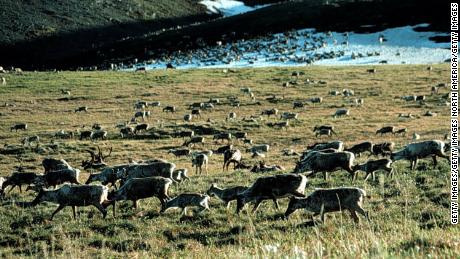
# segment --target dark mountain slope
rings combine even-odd
[[[52,68],[69,69],[97,65],[101,67],[107,67],[109,63],[129,62],[136,58],[142,60],[154,58],[161,53],[200,47],[196,42],[203,41],[208,44],[214,44],[218,40],[231,41],[243,38],[250,38],[269,33],[281,32],[292,29],[307,28],[315,28],[319,30],[350,31],[376,31],[391,27],[410,25],[421,23],[432,23],[430,30],[447,31],[449,27],[449,2],[407,0],[341,1],[303,0],[279,3],[248,13],[230,17],[216,19],[196,25],[163,31],[158,29],[174,24],[188,25],[191,21],[210,20],[209,16],[199,12],[190,12],[189,16],[174,17],[151,20],[137,20],[66,32],[51,36],[0,46],[1,63],[5,66],[14,65],[29,69],[37,69]],[[375,25],[372,27],[360,27],[363,25]],[[256,0],[258,5],[262,0]]]

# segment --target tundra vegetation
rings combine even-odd
[[[91,171],[80,168],[81,162],[88,159],[88,149],[93,150],[97,144],[103,151],[113,147],[112,155],[103,161],[109,166],[125,164],[131,161],[162,159],[188,170],[189,181],[170,185],[168,196],[172,198],[184,193],[205,193],[213,183],[224,190],[238,186],[252,186],[257,178],[292,172],[300,156],[284,156],[282,150],[289,149],[301,153],[314,143],[340,140],[346,148],[368,141],[374,144],[395,142],[394,152],[402,150],[410,143],[415,132],[421,137],[419,141],[442,139],[449,129],[449,109],[443,98],[448,89],[440,88],[439,93],[431,95],[431,88],[449,79],[449,65],[434,65],[430,72],[422,65],[379,66],[378,73],[368,74],[369,67],[316,67],[236,69],[231,73],[223,73],[222,69],[160,70],[143,73],[125,72],[41,72],[3,75],[9,84],[0,87],[0,99],[15,106],[2,107],[0,125],[0,170],[2,178],[10,175],[20,167],[26,172],[44,173],[41,161],[45,158],[65,159],[72,167],[80,169],[79,182],[86,183]],[[224,202],[214,196],[209,199],[209,210],[181,217],[180,212],[159,213],[161,205],[157,198],[142,199],[135,210],[130,201],[118,201],[116,218],[109,212],[105,220],[94,206],[79,207],[76,221],[70,208],[63,209],[50,223],[49,216],[57,209],[57,204],[44,202],[32,207],[28,206],[38,194],[31,191],[20,193],[18,188],[4,193],[0,209],[0,254],[6,257],[75,257],[171,257],[208,258],[214,255],[226,257],[333,257],[434,257],[459,258],[460,228],[450,225],[449,202],[449,166],[445,159],[439,159],[435,169],[431,158],[419,160],[414,170],[409,170],[409,160],[393,161],[394,175],[392,179],[381,172],[376,174],[376,180],[364,181],[364,173],[360,173],[352,185],[349,172],[336,170],[327,181],[318,176],[309,178],[304,193],[308,197],[317,188],[356,187],[364,190],[369,197],[364,199],[363,206],[371,221],[363,220],[356,225],[348,213],[332,212],[327,214],[327,223],[311,222],[309,210],[300,210],[284,219],[290,198],[277,198],[280,209],[276,210],[272,200],[265,201],[253,215],[251,211],[253,203],[236,215],[234,204],[227,210]],[[260,157],[253,158],[246,150],[255,145],[268,144],[270,148],[263,160],[267,165],[281,165],[285,170],[280,172],[252,173],[245,169],[222,171],[223,155],[215,154],[209,157],[207,174],[196,175],[191,165],[191,157],[168,154],[170,149],[179,149],[190,137],[181,138],[178,132],[191,132],[204,137],[204,144],[189,145],[190,150],[216,150],[224,144],[213,142],[213,136],[221,132],[246,132],[251,145],[232,139],[233,148],[240,150],[245,164],[253,166],[262,161]],[[148,102],[161,101],[162,107],[175,106],[179,113],[161,112],[161,108],[152,108],[148,129],[128,138],[121,138],[117,123],[129,121],[135,112],[133,105],[140,99]],[[275,108],[282,112],[294,112],[292,102],[322,96],[322,103],[306,103],[302,109],[296,109],[299,120],[290,120],[288,130],[268,127],[267,123],[280,122],[279,116],[263,116],[263,122],[258,117],[263,111]],[[96,121],[108,132],[106,139],[98,139],[96,144],[91,139],[55,138],[56,131],[79,132],[90,129]],[[220,103],[214,103],[215,108],[190,121],[184,121],[183,116],[191,103],[209,102],[210,98],[220,98]],[[338,134],[326,139],[316,138],[312,129],[317,125],[332,125]],[[387,134],[381,136],[374,133],[384,125],[394,125],[397,129],[408,128],[406,136]],[[382,158],[365,153],[355,157],[354,166]],[[279,87],[279,82],[289,81],[293,71],[305,72],[296,79],[297,84],[286,88]],[[21,139],[34,135],[41,137],[38,146],[21,146]],[[332,89],[352,89],[355,95],[350,97],[328,95]],[[413,94],[427,96],[423,102],[406,102],[400,97]],[[260,105],[255,105],[249,96],[239,90],[247,86],[258,98]],[[20,122],[28,125],[27,131],[10,131],[10,127]],[[358,108],[349,101],[355,98],[366,98],[366,105]],[[339,109],[351,109],[350,116],[331,117]],[[73,93],[66,101],[59,100],[63,87]],[[75,113],[73,109],[82,106],[92,107],[90,113]],[[238,97],[239,108],[231,106],[229,96]],[[397,114],[413,114],[414,118],[400,119]],[[239,115],[234,120],[226,120],[231,111]],[[438,116],[421,116],[428,110],[435,112]],[[265,98],[277,96],[276,104]],[[15,155],[21,155],[21,163],[15,160]],[[243,121],[253,115],[255,120]]]

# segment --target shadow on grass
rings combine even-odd
[[[108,248],[115,251],[120,252],[144,251],[149,251],[152,247],[147,243],[138,239],[116,240],[101,240],[96,240],[90,241],[88,245],[95,248]]]
[[[249,230],[244,226],[237,226],[231,228],[227,231],[198,232],[183,232],[176,230],[167,230],[163,232],[163,235],[170,241],[175,243],[181,240],[185,240],[190,239],[197,241],[203,245],[207,246],[212,244],[218,246],[233,245],[239,242],[238,240],[239,236],[243,235]]]
[[[306,221],[302,223],[296,225],[295,228],[309,228],[317,226],[318,226],[322,223],[316,221],[310,220],[311,221]],[[284,232],[292,230],[292,226],[288,225],[284,225],[286,226],[278,226],[273,228],[273,229]]]

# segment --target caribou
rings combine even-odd
[[[103,155],[103,154],[99,146],[97,146],[98,151],[97,156],[94,151],[90,150],[86,150],[90,155],[91,156],[91,160],[86,160],[82,161],[82,165],[81,165],[85,170],[90,169],[100,169],[105,167],[108,165],[103,161],[112,154],[112,148],[111,146],[109,152],[107,155]]]

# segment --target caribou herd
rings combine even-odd
[[[297,162],[289,170],[278,164],[268,165],[262,160],[251,166],[244,157],[265,158],[274,147],[264,143],[253,144],[248,132],[238,131],[220,132],[214,133],[212,139],[197,134],[192,130],[174,132],[173,137],[182,138],[184,142],[181,146],[169,149],[165,153],[173,158],[187,157],[195,169],[195,177],[206,177],[210,174],[208,166],[209,161],[222,154],[222,171],[228,171],[231,163],[234,170],[249,171],[253,173],[279,172],[275,174],[260,176],[250,186],[228,186],[223,189],[219,183],[212,183],[208,190],[202,190],[202,193],[182,193],[174,197],[169,194],[169,189],[174,188],[183,181],[196,181],[188,173],[188,168],[178,168],[175,162],[154,158],[137,162],[130,158],[128,163],[112,165],[107,160],[112,155],[113,147],[104,153],[97,145],[97,152],[93,149],[86,149],[91,159],[82,161],[81,169],[91,172],[85,183],[81,183],[80,170],[63,159],[45,158],[42,162],[44,173],[27,172],[22,168],[5,177],[0,177],[0,193],[3,197],[17,186],[22,193],[22,186],[37,193],[30,206],[35,206],[45,201],[59,204],[58,208],[51,214],[51,219],[61,210],[67,206],[72,207],[74,218],[76,207],[92,205],[98,209],[104,218],[107,216],[107,208],[113,205],[113,216],[116,217],[116,201],[132,201],[135,209],[139,200],[151,197],[157,197],[161,204],[160,212],[164,213],[171,208],[180,208],[185,215],[188,207],[199,207],[201,211],[210,210],[209,201],[211,197],[216,197],[229,207],[231,201],[236,201],[236,212],[240,213],[246,204],[253,203],[253,213],[257,210],[263,200],[272,200],[276,208],[279,208],[278,199],[291,198],[284,215],[286,219],[298,209],[304,209],[320,216],[324,223],[324,213],[348,210],[355,222],[359,221],[357,213],[369,220],[369,214],[363,208],[364,199],[368,196],[365,190],[355,187],[321,188],[306,194],[306,189],[310,187],[311,178],[322,172],[325,181],[329,181],[329,174],[342,169],[349,174],[351,186],[356,183],[359,170],[365,173],[365,182],[371,175],[374,182],[376,171],[383,171],[393,178],[395,169],[393,164],[400,160],[410,161],[410,169],[415,170],[419,159],[432,158],[434,166],[437,166],[437,157],[444,158],[449,162],[449,144],[439,140],[426,140],[411,143],[396,151],[394,142],[385,142],[375,143],[367,140],[353,145],[347,144],[339,140],[322,141],[308,146],[302,151],[296,152],[291,149],[283,150],[283,156],[298,156]],[[153,114],[146,107],[158,107],[163,104],[158,101],[153,102],[139,101],[134,104],[136,111],[131,120],[117,126],[122,139],[135,137],[150,131],[150,125],[146,122]],[[243,117],[241,121],[262,121],[262,115],[269,118],[278,117],[280,121],[265,125],[284,128],[290,127],[289,121],[300,121],[299,113],[289,112],[281,112],[276,108],[260,110],[259,114]],[[195,118],[201,118],[204,111],[211,111],[224,102],[217,98],[212,98],[207,102],[190,104],[188,113],[183,116],[184,123],[192,125]],[[79,140],[110,141],[108,131],[98,124],[93,124],[91,130],[81,130]],[[316,138],[325,136],[331,138],[340,136],[340,128],[325,124],[311,127]],[[409,130],[392,126],[385,126],[375,131],[375,135],[379,134],[383,137],[389,134],[404,136]],[[334,121],[351,114],[349,108],[339,108],[332,114]],[[10,128],[11,131],[29,131],[28,123],[17,123]],[[227,144],[212,150],[196,150],[197,146],[204,147],[211,142],[222,145]],[[23,145],[40,142],[40,137],[35,135],[24,138]],[[162,112],[170,112],[172,116],[179,111],[178,107],[170,105],[163,107]],[[355,91],[348,89],[331,93],[335,95],[353,96]],[[225,124],[240,118],[234,110],[227,115]],[[251,97],[252,103],[256,99],[250,88],[241,88],[240,92]],[[228,97],[232,109],[240,105],[238,97]],[[73,138],[74,135],[61,130],[54,137]],[[312,104],[319,105],[323,103],[322,96],[309,99]],[[265,99],[271,103],[275,103],[286,98],[274,96]],[[365,155],[369,157],[366,162],[359,164],[354,160]],[[86,106],[76,107],[75,112],[90,112]],[[305,103],[296,101],[293,108],[303,108]],[[412,98],[423,101],[421,97]],[[358,103],[363,104],[363,100],[359,99]],[[377,159],[369,159],[372,155]]]

